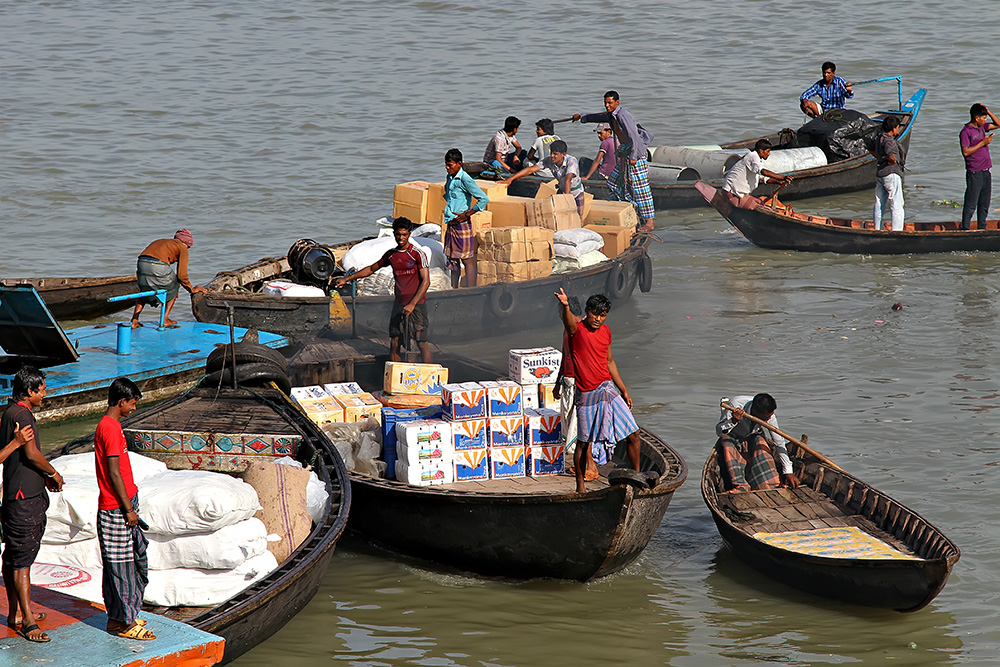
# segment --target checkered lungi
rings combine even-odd
[[[448,259],[447,265],[450,270],[461,270],[461,260],[474,258],[475,245],[471,221],[454,224],[447,224],[444,243],[444,252]]]
[[[129,526],[119,508],[111,510],[98,510],[97,529],[103,567],[102,590],[108,618],[126,624],[132,624],[141,608],[144,591],[148,581],[147,549],[148,541],[142,530],[137,526]],[[139,509],[138,493],[131,500],[133,507],[137,513]]]
[[[604,450],[601,460],[595,455],[595,461],[600,465],[607,462],[613,454],[618,443],[637,431],[638,427],[629,408],[612,381],[605,381],[594,390],[586,392],[577,390],[576,401],[578,428],[578,443],[592,443],[592,452],[596,454],[599,447]]]
[[[614,169],[608,179],[608,187],[611,198],[618,201],[626,201],[633,204],[640,218],[644,221],[654,219],[655,213],[651,189],[648,174],[648,164],[645,158],[637,160],[633,166],[629,159],[619,158]],[[628,169],[622,170],[623,164]]]
[[[735,440],[729,437],[721,437],[716,444],[721,472],[727,490],[753,490],[777,488],[782,482],[769,445],[760,433],[752,433],[747,440]]]

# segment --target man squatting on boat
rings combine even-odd
[[[169,317],[177,297],[180,285],[192,294],[206,291],[204,287],[192,285],[188,277],[188,251],[193,245],[193,234],[187,229],[182,229],[177,231],[172,239],[160,239],[151,243],[142,251],[137,261],[137,281],[140,291],[165,290],[167,300],[164,313],[164,324],[169,327],[178,323]],[[137,301],[131,319],[131,325],[133,329],[141,327],[139,316],[145,304],[158,306],[159,302],[153,296]],[[176,274],[169,266],[174,263],[178,263]]]
[[[720,467],[727,491],[743,491],[776,488],[786,486],[793,489],[798,487],[800,482],[793,472],[793,467],[786,448],[787,440],[745,417],[747,413],[778,428],[778,424],[775,416],[776,400],[768,393],[760,393],[755,396],[737,396],[732,399],[723,398],[721,402],[730,404],[737,410],[722,409],[721,418],[715,429],[719,439],[716,445]],[[780,463],[781,469],[780,474],[776,463]]]

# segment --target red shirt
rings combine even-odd
[[[394,248],[386,252],[376,264],[377,269],[387,266],[392,266],[395,281],[395,305],[407,305],[419,289],[421,271],[424,267],[424,258],[420,251],[411,243],[403,250]],[[418,305],[425,303],[425,296],[418,301]]]
[[[578,391],[592,391],[606,381],[612,380],[608,366],[607,357],[611,342],[611,335],[609,327],[602,324],[596,331],[592,331],[581,321],[577,327],[576,333],[571,337],[572,361],[576,379],[576,387]]]
[[[570,378],[575,378],[575,373],[569,334],[564,328],[563,333],[561,373],[563,377]],[[577,326],[583,326],[581,323]]]
[[[112,417],[105,415],[98,424],[95,434],[96,475],[100,491],[98,508],[102,510],[112,510],[120,507],[119,501],[111,484],[107,461],[108,456],[117,456],[119,460],[119,468],[125,487],[127,495],[131,498],[137,493],[137,488],[134,482],[124,435],[120,422]]]

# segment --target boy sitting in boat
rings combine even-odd
[[[760,393],[754,396],[737,396],[733,399],[723,398],[722,402],[736,408],[733,412],[724,407],[716,429],[719,439],[716,445],[722,474],[728,491],[743,491],[776,488],[786,486],[793,489],[799,487],[799,480],[793,473],[792,463],[788,455],[785,438],[746,418],[747,413],[779,428],[775,417],[776,401],[770,394]],[[782,469],[779,473],[777,462]]]
[[[429,264],[419,249],[410,243],[411,221],[403,216],[393,220],[393,233],[397,246],[389,250],[377,262],[354,273],[336,280],[336,288],[342,287],[348,282],[369,276],[385,266],[392,266],[395,283],[395,297],[389,320],[390,350],[390,361],[401,361],[402,342],[408,328],[409,336],[416,341],[421,354],[421,363],[431,363],[431,354],[427,337],[428,318],[425,296],[430,284]]]
[[[619,442],[625,441],[629,460],[634,471],[640,471],[640,441],[637,425],[631,413],[632,401],[611,353],[611,335],[609,327],[604,323],[612,304],[604,294],[593,294],[586,302],[584,319],[580,321],[571,313],[568,297],[561,287],[555,294],[561,305],[561,315],[570,343],[577,395],[576,402],[578,434],[577,445],[574,455],[574,467],[577,493],[585,493],[585,472],[592,464],[591,444],[604,446],[611,454]]]
[[[543,118],[535,123],[537,138],[532,144],[524,160],[524,167],[531,166],[539,163],[550,155],[550,145],[555,141],[561,140],[559,136],[554,134],[554,124],[552,120],[548,118]],[[546,169],[542,168],[539,173],[539,176],[552,178],[553,174],[550,172],[546,173]]]
[[[513,181],[521,177],[545,170],[557,179],[557,189],[560,194],[572,194],[576,202],[580,216],[583,217],[584,201],[584,188],[580,175],[578,159],[568,154],[567,144],[560,139],[551,143],[549,147],[550,155],[535,165],[524,168],[501,182],[508,185]]]
[[[496,132],[487,145],[483,160],[486,164],[495,169],[500,173],[511,173],[520,165],[524,152],[515,138],[521,123],[520,119],[514,116],[508,116],[505,120],[504,127]]]

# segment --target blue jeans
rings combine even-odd
[[[977,213],[978,229],[984,229],[989,209],[991,196],[991,174],[988,169],[979,171],[966,173],[967,188],[965,193],[961,229],[969,230],[973,212]]]

